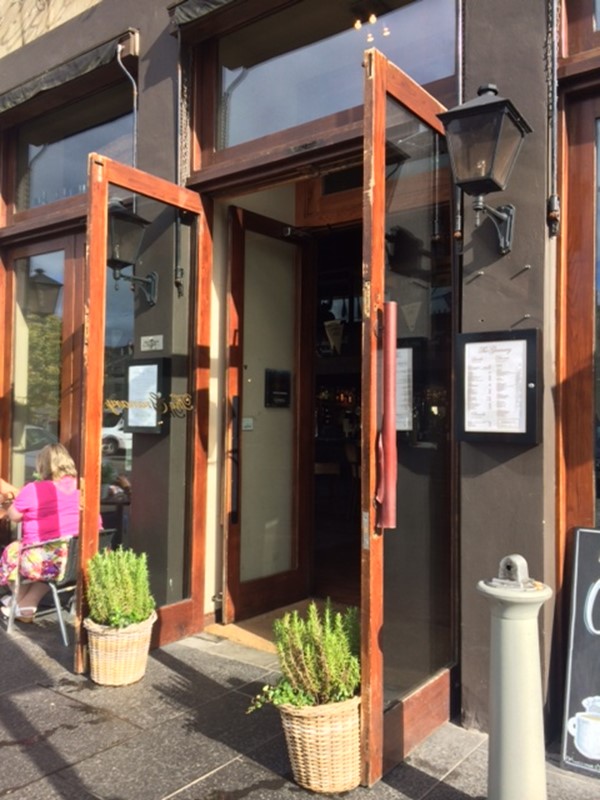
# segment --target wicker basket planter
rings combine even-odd
[[[152,627],[157,618],[155,611],[147,620],[121,628],[97,624],[87,617],[83,622],[88,634],[90,677],[94,682],[102,685],[115,686],[127,685],[139,681],[145,673],[151,637]]]
[[[300,786],[319,793],[337,793],[357,788],[361,779],[360,738],[360,700],[358,696],[342,702],[306,707],[296,707],[286,704],[279,707],[294,778]]]

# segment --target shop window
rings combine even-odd
[[[87,157],[90,152],[96,152],[127,164],[132,164],[133,140],[133,120],[131,90],[127,87],[113,87],[92,97],[38,118],[20,127],[17,136],[17,174],[16,211],[22,211],[85,192],[87,177]]]
[[[221,150],[362,105],[363,83],[362,59],[365,49],[376,47],[433,94],[439,94],[440,86],[454,85],[456,36],[455,3],[451,0],[421,0],[417,2],[390,2],[385,7],[394,9],[385,14],[371,16],[365,3],[305,1],[224,36],[218,43],[218,68],[219,82],[215,150]]]

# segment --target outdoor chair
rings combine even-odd
[[[79,544],[78,537],[58,538],[44,543],[47,544],[57,544],[64,541],[68,542],[68,551],[66,569],[63,577],[60,581],[52,580],[45,581],[49,586],[60,629],[62,640],[65,646],[69,645],[68,635],[63,613],[63,607],[61,603],[61,595],[74,590],[77,583],[78,561]],[[10,612],[8,620],[7,633],[13,633],[16,611],[16,603],[12,602],[10,606]],[[16,596],[21,585],[32,583],[29,579],[22,578],[18,569],[14,592]],[[39,546],[39,544],[22,546],[21,554],[32,548]],[[36,616],[47,614],[51,609],[39,611]],[[19,539],[20,537],[20,525],[19,527]]]
[[[68,634],[64,616],[66,609],[61,601],[61,597],[75,591],[77,585],[79,553],[79,537],[60,537],[44,543],[57,544],[66,540],[69,546],[65,571],[63,578],[59,581],[53,580],[47,580],[52,599],[52,605],[37,610],[36,617],[44,616],[55,611],[57,616],[62,640],[66,647],[69,643]],[[116,533],[115,529],[107,529],[99,531],[99,550],[111,546],[113,537]],[[8,621],[7,632],[12,633],[14,629],[16,610],[16,603],[11,603]],[[15,595],[21,585],[33,582],[22,577],[17,570],[17,579],[15,583]],[[33,547],[40,546],[36,544],[22,547],[21,553]],[[19,524],[19,539],[21,534],[21,528]]]

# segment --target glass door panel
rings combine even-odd
[[[35,478],[36,454],[47,444],[58,441],[60,435],[63,319],[63,289],[65,281],[65,251],[57,250],[19,258],[14,261],[16,297],[13,338],[13,385],[10,483],[19,487]]]
[[[397,386],[401,387],[397,401],[396,425],[398,468],[396,529],[387,530],[384,539],[384,685],[387,703],[406,694],[452,661],[450,588],[451,546],[449,531],[450,507],[450,449],[451,307],[449,209],[449,177],[442,137],[395,100],[388,98],[386,106],[386,137],[385,300],[397,303]]]
[[[409,752],[425,736],[449,718],[449,667],[453,659],[451,574],[450,387],[451,362],[450,173],[444,152],[443,129],[436,115],[445,109],[378,51],[365,53],[365,184],[371,190],[364,193],[362,406],[362,555],[361,562],[362,712],[365,783],[371,784]],[[388,407],[394,392],[384,392],[384,387],[395,386],[395,408]],[[397,332],[390,323],[397,310]]]
[[[204,592],[203,551],[205,517],[208,359],[209,320],[208,301],[210,287],[208,244],[200,260],[200,232],[204,225],[199,195],[169,182],[94,153],[89,157],[89,207],[84,302],[88,311],[83,357],[82,437],[83,513],[80,559],[84,565],[98,548],[97,523],[98,509],[126,546],[147,553],[152,590],[158,605],[159,622],[154,631],[154,644],[161,645],[202,628]],[[145,221],[140,253],[107,277],[107,251],[109,202],[117,199]],[[77,672],[84,668],[83,640],[79,630],[75,663]],[[111,492],[102,488],[103,473],[112,470]]]

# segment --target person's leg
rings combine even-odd
[[[37,610],[38,605],[41,599],[49,589],[47,582],[33,582],[35,583],[25,584],[20,587],[17,600],[20,616],[33,616]]]

